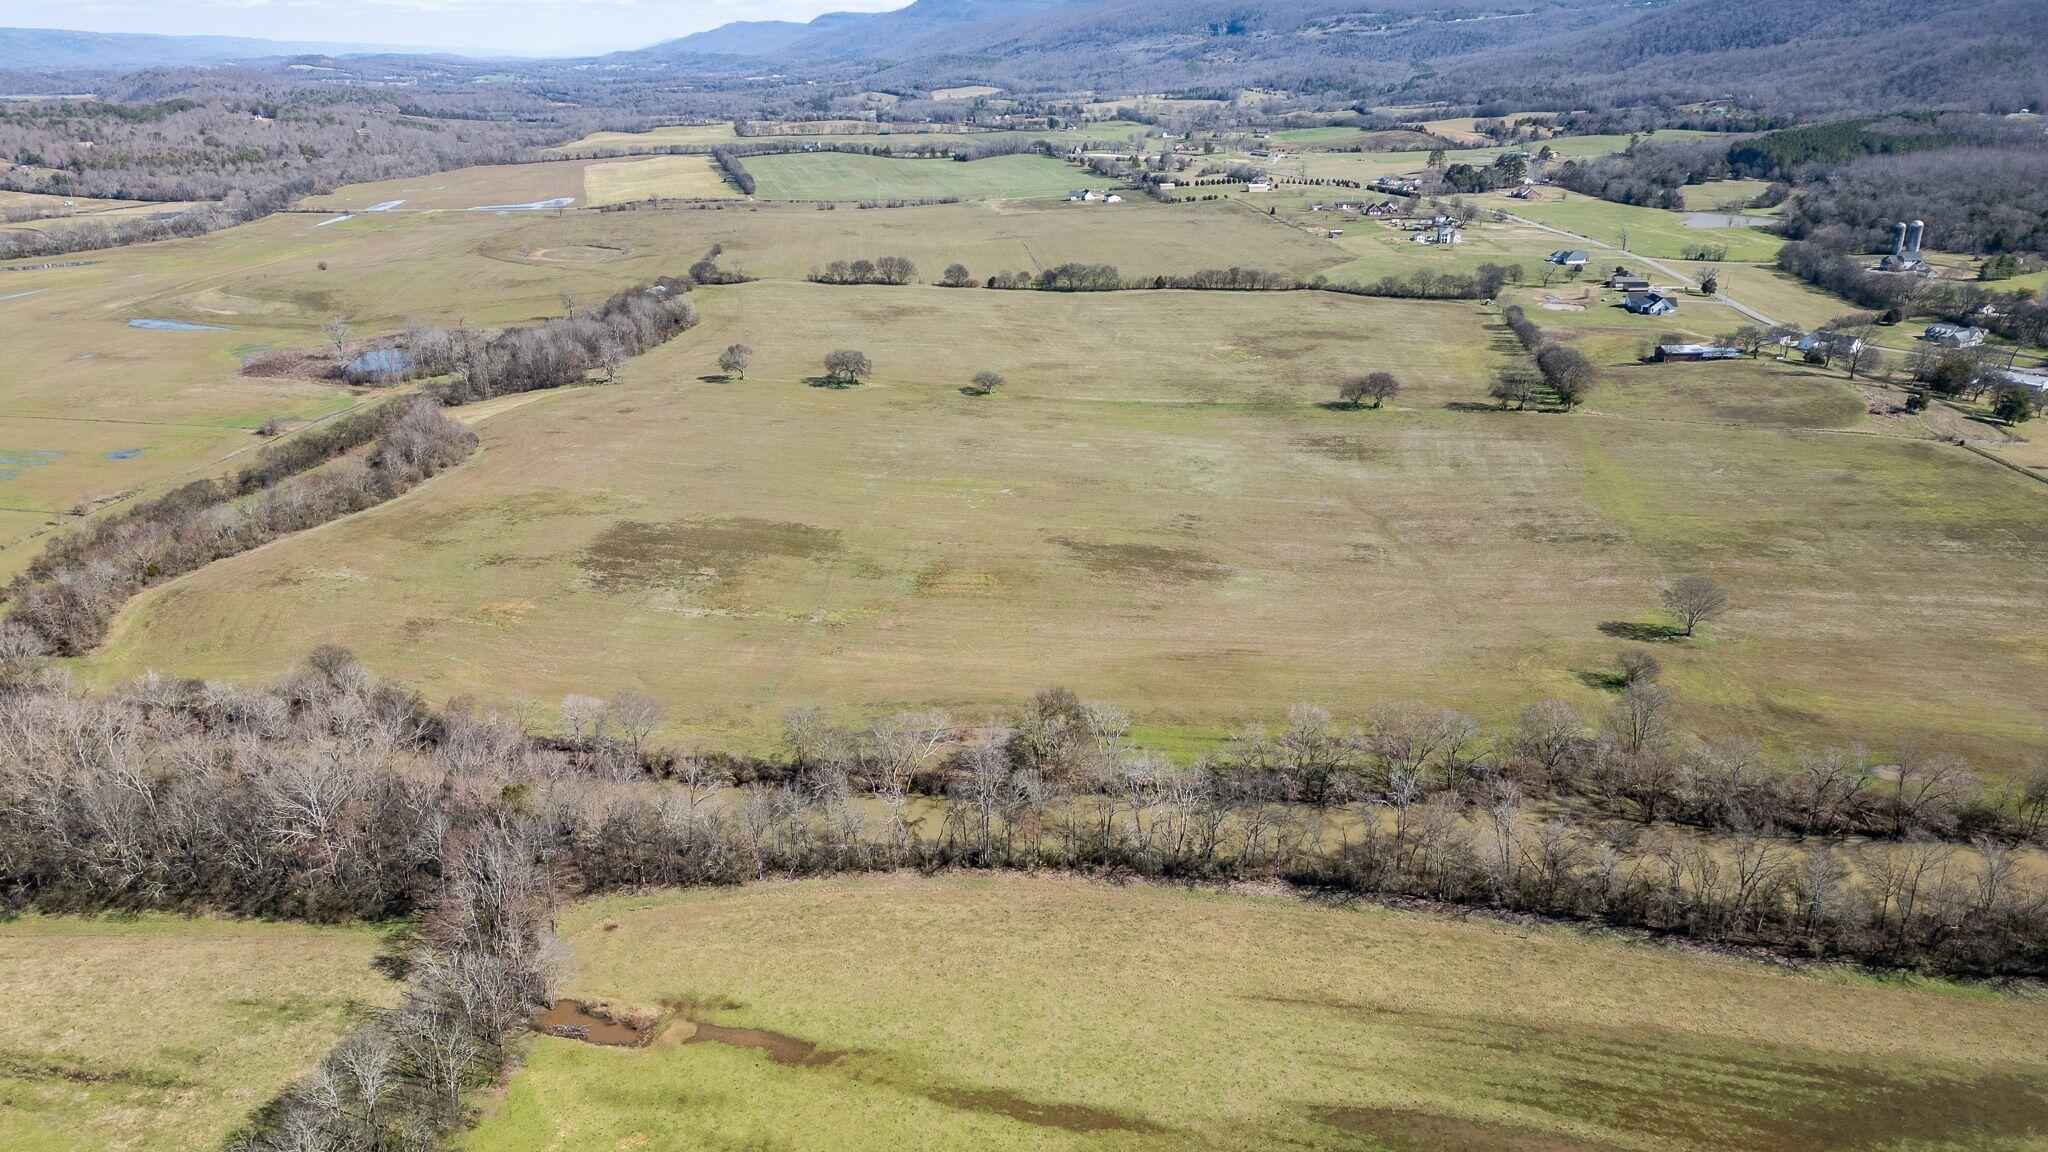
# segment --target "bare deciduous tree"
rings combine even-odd
[[[1401,387],[1397,378],[1385,371],[1377,371],[1348,380],[1340,386],[1339,394],[1342,401],[1355,408],[1362,402],[1370,401],[1370,406],[1376,409],[1398,394]]]
[[[743,380],[754,354],[750,347],[742,343],[734,343],[727,346],[720,355],[718,362],[719,370],[729,376],[735,376]]]
[[[1698,625],[1718,618],[1728,607],[1728,598],[1724,589],[1713,579],[1703,576],[1686,576],[1664,588],[1662,602],[1667,611],[1680,622],[1687,637],[1694,635]]]
[[[336,313],[321,327],[322,334],[332,347],[337,357],[347,358],[356,338],[352,326],[344,315]]]
[[[875,370],[871,361],[861,350],[841,349],[828,353],[824,359],[826,378],[835,383],[859,383],[862,378],[872,375]]]

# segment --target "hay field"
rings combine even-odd
[[[2041,1000],[1839,975],[1799,975],[1748,962],[1634,946],[1561,928],[1516,927],[1298,900],[1010,876],[923,878],[884,876],[603,899],[570,910],[563,929],[578,958],[568,991],[641,1003],[689,1001],[709,1024],[766,1031],[719,1040],[686,1024],[646,1049],[612,1049],[545,1037],[462,1148],[489,1149],[833,1146],[848,1149],[1445,1149],[1813,1152],[1881,1147],[2023,1149],[2048,1125],[2048,1067],[2036,1040],[2048,1014]]]
[[[466,693],[552,705],[566,692],[633,688],[671,703],[680,729],[714,743],[759,747],[784,709],[815,702],[853,712],[941,704],[973,715],[1055,682],[1126,705],[1155,730],[1213,732],[1308,699],[1347,709],[1383,696],[1430,699],[1498,722],[1543,695],[1605,706],[1579,673],[1605,664],[1619,645],[1601,627],[1655,619],[1657,587],[1677,575],[1707,571],[1730,586],[1736,610],[1705,639],[1659,652],[1688,725],[1774,744],[1940,738],[1997,774],[2048,750],[2044,706],[2008,669],[2042,663],[2048,644],[2013,622],[2048,593],[2048,506],[2025,478],[1938,444],[1808,431],[1855,419],[1838,389],[1760,370],[1726,373],[1722,391],[1657,388],[1698,365],[1669,365],[1616,384],[1581,416],[1468,411],[1511,344],[1480,307],[1281,294],[1136,293],[1102,297],[760,283],[696,294],[705,325],[634,366],[627,386],[551,395],[489,421],[480,458],[398,502],[166,585],[136,602],[93,674],[108,679],[153,667],[262,680],[317,642],[336,642],[440,697]],[[1390,411],[1320,408],[1339,373],[1391,365],[1412,384]],[[819,356],[835,347],[863,347],[879,366],[875,383],[844,391],[811,386]],[[759,352],[745,383],[699,379],[733,339]],[[1010,376],[1005,395],[975,400],[956,390],[984,366]],[[1610,355],[1633,355],[1629,328]]]
[[[964,199],[1053,197],[1086,183],[1085,174],[1063,162],[1036,155],[1001,156],[963,163],[945,159],[884,158],[852,153],[794,153],[748,157],[742,162],[757,182],[757,196],[769,200],[846,201],[958,197]]]
[[[170,917],[29,917],[0,921],[0,1009],[9,1023],[0,1047],[0,1144],[12,1152],[64,1152],[84,1148],[147,1152],[214,1149],[254,1110],[314,1065],[365,1013],[395,1002],[401,988],[375,965],[387,946],[387,931]]]
[[[584,203],[590,206],[602,206],[639,200],[669,198],[730,198],[740,195],[708,156],[681,155],[594,164],[584,170]]]

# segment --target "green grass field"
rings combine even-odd
[[[1780,210],[1776,208],[1762,209],[1743,207],[1750,201],[1764,194],[1769,189],[1769,182],[1756,179],[1722,179],[1681,187],[1684,208],[1691,211],[1714,210],[1738,210],[1747,214],[1770,214]]]
[[[1662,209],[1625,205],[1555,189],[1545,189],[1536,200],[1519,201],[1497,193],[1472,198],[1472,202],[1620,247],[1625,231],[1627,249],[1654,258],[1679,260],[1687,248],[1697,245],[1724,247],[1728,261],[1753,262],[1773,260],[1784,239],[1753,227],[1721,228],[1687,228],[1683,214]]]
[[[845,201],[958,197],[962,199],[1055,197],[1088,183],[1087,174],[1062,162],[1037,155],[1000,156],[964,163],[941,159],[930,160],[885,158],[853,153],[793,153],[750,157],[742,161],[757,183],[757,196],[768,200]]]
[[[646,1049],[613,1049],[544,1037],[462,1148],[500,1152],[561,1148],[1127,1149],[1670,1150],[1741,1148],[1764,1152],[1875,1148],[2027,1148],[2048,1125],[2048,1064],[2035,1041],[2048,1016],[2039,999],[1781,970],[1594,938],[1566,929],[1449,921],[1418,914],[1250,896],[1019,877],[875,877],[597,900],[569,911],[563,929],[578,958],[568,991],[641,1003],[686,1002],[709,1024],[771,1031],[779,1054],[699,1038],[687,1023]]]
[[[171,917],[30,917],[0,920],[0,1008],[9,1024],[0,1045],[0,1146],[12,1152],[66,1152],[84,1148],[147,1152],[216,1148],[254,1110],[308,1070],[365,1014],[395,1002],[400,986],[381,974],[375,963],[387,948],[388,933],[376,928],[344,929]]]

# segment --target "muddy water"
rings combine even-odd
[[[694,1033],[682,1042],[690,1044],[711,1043],[761,1051],[776,1063],[796,1067],[823,1067],[836,1062],[841,1054],[832,1052],[821,1052],[816,1044],[796,1037],[768,1030],[737,1027],[725,1027],[697,1021]]]
[[[635,1047],[645,1042],[648,1033],[631,1026],[591,1015],[581,1001],[564,999],[557,1001],[535,1020],[535,1029],[541,1033],[608,1046]]]
[[[1156,1126],[1139,1118],[1074,1103],[1039,1101],[1006,1090],[933,1080],[926,1076],[889,1067],[888,1061],[871,1059],[841,1066],[834,1071],[853,1080],[919,1096],[949,1108],[999,1115],[1035,1126],[1079,1133],[1114,1131],[1154,1131]],[[762,1052],[778,1065],[818,1069],[838,1064],[848,1053],[820,1050],[816,1044],[794,1036],[763,1029],[718,1026],[697,1021],[694,1033],[681,1041],[687,1044],[712,1043]]]

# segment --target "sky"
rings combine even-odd
[[[825,11],[877,11],[901,7],[909,0],[0,0],[0,26],[192,35],[230,35],[282,40],[404,45],[542,55],[572,55],[643,46],[737,20],[807,20]]]

